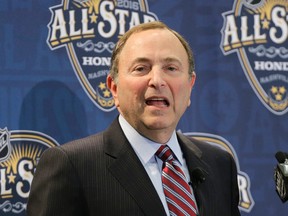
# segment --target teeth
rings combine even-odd
[[[164,98],[151,98],[149,99],[148,99],[146,103],[149,104],[151,104],[153,101],[157,103],[157,102],[161,102],[161,103],[166,105],[167,107],[169,105],[168,101]]]
[[[150,100],[158,101],[162,101],[166,99],[160,98],[154,98]]]

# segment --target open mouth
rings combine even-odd
[[[168,107],[170,105],[168,100],[164,98],[150,98],[146,100],[146,104],[149,106],[165,107]]]

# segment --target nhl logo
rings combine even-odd
[[[250,84],[258,97],[268,110],[277,115],[284,115],[288,110],[288,93],[287,95],[288,86],[288,25],[287,21],[288,1],[278,0],[235,0],[233,10],[222,14],[224,19],[224,24],[221,31],[222,35],[222,39],[220,47],[224,55],[227,55],[236,52],[246,76]]]
[[[106,78],[109,71],[112,50],[119,38],[127,31],[134,26],[143,23],[157,20],[157,16],[150,12],[148,6],[145,0],[67,0],[63,0],[62,4],[50,8],[52,15],[50,22],[48,25],[49,33],[47,42],[51,50],[65,46],[75,73],[79,81],[89,97],[97,107],[104,111],[112,111],[115,107],[112,95],[106,85]]]
[[[8,128],[3,128],[5,129],[0,129],[0,162],[4,161],[10,156],[11,150],[10,139],[10,135],[7,129]]]

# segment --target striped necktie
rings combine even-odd
[[[194,198],[193,198],[191,189],[187,182],[187,180],[183,172],[173,157],[172,152],[167,145],[162,145],[157,151],[155,155],[160,158],[163,162],[162,171],[162,180],[163,188],[169,210],[171,216],[196,216],[196,206]]]

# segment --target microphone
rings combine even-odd
[[[206,176],[208,173],[202,169],[198,167],[196,167],[196,168],[192,170],[191,174],[192,184],[195,186],[199,184],[204,182],[206,180]]]
[[[280,152],[280,151],[275,154],[276,160],[277,158],[278,163],[275,169],[274,170],[274,179],[276,187],[276,191],[278,195],[283,203],[287,201],[288,199],[288,154],[283,152]]]
[[[288,158],[288,154],[280,151],[276,153],[275,156],[278,162],[280,163],[284,163],[286,159],[287,161]]]

